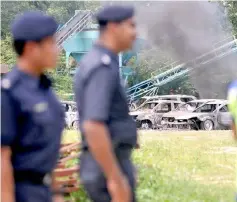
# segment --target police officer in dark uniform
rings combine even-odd
[[[51,17],[47,16],[40,12],[27,12],[15,19],[12,25],[13,44],[15,51],[18,55],[17,63],[11,72],[5,75],[1,82],[1,172],[2,176],[1,183],[1,196],[3,202],[40,202],[63,201],[61,190],[54,186],[56,184],[52,176],[52,172],[56,165],[59,154],[61,136],[64,126],[64,113],[61,105],[52,89],[50,80],[43,72],[48,68],[53,68],[56,66],[58,51],[54,35],[58,26],[55,20]]]
[[[136,37],[136,28],[134,18],[134,10],[132,7],[118,6],[108,6],[98,12],[96,17],[100,27],[100,36],[98,41],[88,53],[82,58],[79,69],[75,76],[75,93],[81,122],[80,126],[82,134],[82,153],[80,157],[80,180],[92,201],[97,202],[130,202],[135,201],[135,183],[134,168],[131,159],[131,153],[137,142],[137,133],[135,123],[129,115],[129,111],[125,91],[121,83],[119,71],[119,62],[118,53],[127,50],[131,48]]]

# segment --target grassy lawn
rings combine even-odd
[[[139,185],[137,191],[139,202],[215,202],[229,202],[234,201],[235,185],[235,167],[237,148],[231,137],[230,131],[198,132],[160,132],[152,131],[150,132],[140,131],[140,138],[141,149],[134,151],[134,160],[139,170]],[[78,141],[77,133],[72,131],[66,131],[63,142],[71,142]],[[71,197],[74,201],[83,202],[88,201],[82,189],[79,193],[74,193]]]

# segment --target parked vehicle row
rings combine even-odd
[[[216,99],[196,99],[192,96],[185,100],[182,98],[188,98],[183,95],[168,95],[166,96],[150,97],[135,110],[131,111],[130,114],[136,122],[138,128],[143,129],[149,129],[172,130],[225,130],[230,128],[230,115],[228,111],[227,104],[228,104],[226,100]]]
[[[193,96],[185,95],[165,95],[161,96],[151,96],[143,97],[143,102],[135,108],[130,111],[130,114],[136,123],[138,129],[176,130],[223,130],[230,129],[231,117],[228,111],[227,104],[228,104],[226,100],[216,99],[198,99]],[[69,101],[61,101],[63,107],[65,112],[65,116],[66,128],[79,129],[79,118],[75,102]]]

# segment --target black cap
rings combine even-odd
[[[118,23],[128,19],[134,16],[134,8],[130,6],[125,6],[116,5],[112,6],[107,6],[102,9],[96,14],[96,18],[99,24],[102,25],[107,23],[108,22],[116,22]]]
[[[58,25],[54,18],[46,15],[41,12],[37,11],[29,11],[31,12],[26,12],[22,15],[16,17],[12,24],[11,30],[13,37],[14,40],[35,41],[37,41],[49,36],[53,36],[56,32],[58,27]]]

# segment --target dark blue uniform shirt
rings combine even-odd
[[[121,84],[120,80],[118,56],[107,49],[97,44],[95,44],[91,51],[87,53],[81,61],[80,66],[75,76],[75,90],[77,105],[79,112],[80,120],[80,124],[87,120],[92,120],[104,122],[108,127],[113,143],[115,147],[122,144],[134,147],[137,140],[137,135],[135,123],[129,114],[129,109],[127,104],[127,100],[124,88]],[[83,142],[83,146],[87,148],[87,144],[83,136],[83,128],[81,124]]]
[[[14,170],[19,171],[24,170],[22,171],[28,170],[36,172],[45,173],[51,172],[56,164],[60,147],[61,136],[64,126],[64,113],[60,104],[52,90],[50,81],[44,74],[39,78],[31,76],[21,71],[17,68],[15,68],[2,79],[1,88],[1,146],[10,146],[12,150],[12,162]]]

